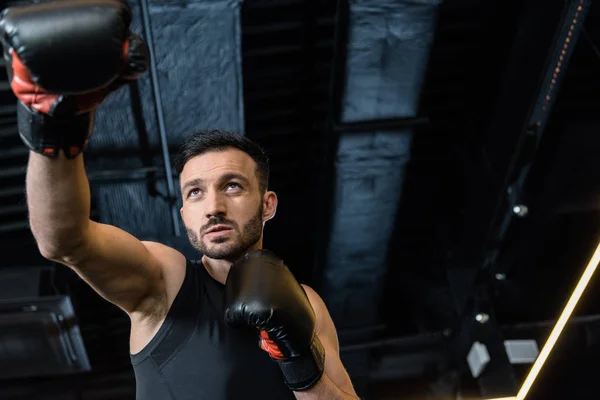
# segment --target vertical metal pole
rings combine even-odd
[[[153,40],[149,14],[148,0],[140,0],[145,36],[148,45],[150,56],[150,66],[149,70],[151,78],[157,119],[159,131],[159,135],[164,165],[167,184],[168,198],[172,220],[173,232],[175,236],[180,236],[181,232],[179,222],[179,214],[176,207],[175,185],[174,184],[172,171],[165,125],[164,120],[162,101],[158,79]]]

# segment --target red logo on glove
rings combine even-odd
[[[284,360],[285,358],[278,347],[269,337],[267,332],[261,329],[260,334],[260,345],[261,349],[267,352],[272,358],[280,360]]]

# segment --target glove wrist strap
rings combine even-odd
[[[310,353],[302,356],[286,360],[277,360],[283,375],[286,384],[292,391],[301,391],[309,389],[317,383],[323,375],[325,359],[325,350],[316,334],[310,348]]]
[[[36,111],[26,106],[18,100],[17,105],[17,111],[19,134],[22,140],[29,149],[43,155],[53,158],[57,157],[61,148],[66,157],[71,159],[76,157],[85,150],[90,136],[93,129],[94,113],[91,112],[73,116],[50,116]]]

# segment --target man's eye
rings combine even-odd
[[[199,193],[199,189],[193,189],[189,191],[188,196],[194,196],[198,194]]]
[[[241,188],[241,185],[235,182],[232,182],[227,184],[227,189],[236,189]]]

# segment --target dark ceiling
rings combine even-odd
[[[86,156],[93,198],[92,218],[122,227],[141,237],[161,240],[193,256],[183,237],[174,237],[160,136],[162,123],[171,155],[182,137],[197,129],[219,128],[235,130],[261,143],[272,156],[271,185],[281,199],[277,217],[266,226],[265,245],[286,259],[299,280],[315,287],[327,302],[339,330],[343,359],[364,399],[455,399],[460,391],[465,398],[516,393],[531,365],[510,365],[498,347],[507,339],[535,339],[540,349],[600,238],[600,117],[600,6],[587,0],[417,0],[411,1],[245,0],[236,15],[236,1],[199,0],[134,1],[134,29],[142,31],[144,9],[151,15],[161,110],[156,109],[156,94],[149,75],[101,109],[93,144]],[[28,228],[23,185],[27,152],[17,136],[15,100],[2,71],[0,93],[0,266],[5,270],[42,268],[40,295],[70,295],[93,371],[80,374],[0,380],[0,399],[132,399],[135,387],[128,356],[128,321],[119,310],[105,302],[64,266],[53,266],[40,257]],[[600,307],[594,296],[600,289],[594,278],[528,399],[597,399],[599,394],[591,367],[600,355]],[[493,360],[486,375],[473,380],[464,360],[474,339],[487,343]],[[474,316],[483,312],[491,318],[486,324],[477,323]],[[527,206],[528,214],[519,217],[512,209]]]

